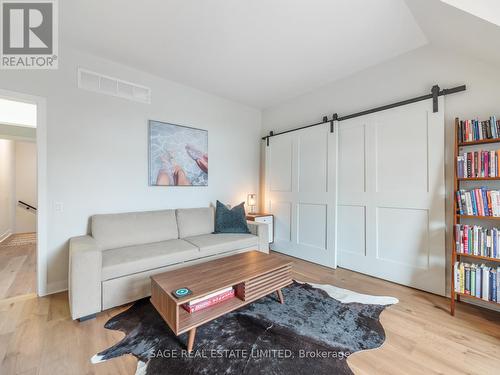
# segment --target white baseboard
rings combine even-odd
[[[54,294],[60,292],[67,291],[68,287],[68,283],[67,280],[61,280],[59,281],[51,282],[47,284],[46,295]]]
[[[10,229],[7,230],[7,231],[0,235],[0,243],[10,236],[12,234],[12,230]]]

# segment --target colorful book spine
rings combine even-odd
[[[500,121],[496,119],[496,116],[490,116],[489,120],[481,121],[479,119],[465,120],[461,120],[459,123],[459,132],[458,137],[460,142],[465,143],[463,142],[477,141],[487,139],[494,139],[500,137]]]
[[[468,190],[461,189],[456,192],[456,210],[459,215],[483,216],[489,216],[500,217],[500,191],[488,189],[485,187]]]
[[[482,294],[481,298],[484,300],[488,301],[490,296],[489,291],[489,281],[490,283],[489,276],[489,267],[483,265],[481,266],[482,278]]]
[[[459,291],[460,293],[464,293],[465,291],[465,268],[464,263],[460,263],[459,266],[459,278],[460,276],[459,285]]]
[[[482,284],[481,269],[478,267],[476,267],[476,279],[475,283],[476,287],[475,292],[475,297],[480,298],[481,298],[482,287],[481,282]]]
[[[476,294],[476,265],[474,264],[472,264],[470,268],[470,290],[469,294],[475,296]]]
[[[493,268],[491,268],[489,272],[489,279],[490,291],[489,300],[495,302],[497,302],[497,282],[496,280],[497,270]]]
[[[500,259],[500,228],[485,228],[476,225],[456,224],[454,229],[455,235],[455,249],[458,254],[468,254],[492,258],[495,259]]]
[[[209,298],[197,303],[189,305],[190,304],[183,304],[182,307],[190,313],[196,312],[207,308],[227,300],[234,297],[235,293],[234,289],[229,290],[231,291],[227,291],[215,296]]]
[[[497,267],[496,280],[496,284],[497,298],[496,300],[498,304],[500,301],[500,267]]]
[[[491,302],[500,303],[500,266],[494,267],[487,266],[483,264],[482,265],[459,262],[455,262],[453,273],[454,271],[455,292],[472,296]]]
[[[457,156],[457,176],[460,178],[468,178],[491,177],[499,177],[498,169],[500,150],[493,151],[480,151],[468,152],[461,155]]]
[[[467,294],[471,294],[470,289],[471,291],[471,287],[470,268],[471,268],[469,264],[465,264],[464,267],[465,280],[464,283],[464,293]]]

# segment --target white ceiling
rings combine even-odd
[[[63,41],[79,49],[116,61],[124,63],[160,76],[258,108],[268,107],[426,44],[426,38],[403,0],[157,0],[153,1],[93,0],[74,0],[60,3]]]
[[[61,16],[61,40],[73,47],[128,65],[189,86],[258,108],[269,107],[429,43],[480,57],[486,60],[500,62],[500,28],[495,23],[500,20],[500,14],[494,13],[499,6],[500,0],[153,0],[143,1],[121,0],[72,0],[59,3]]]
[[[440,0],[446,3],[471,14],[478,17],[500,26],[500,1],[496,0]]]
[[[406,0],[407,4],[413,15],[431,43],[442,48],[473,56],[478,59],[498,65],[500,64],[500,27],[493,22],[495,18],[500,20],[500,0]],[[454,4],[452,6],[445,3]]]

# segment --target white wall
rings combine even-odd
[[[470,57],[441,50],[431,46],[426,46],[396,58],[388,62],[378,65],[272,108],[265,109],[262,114],[263,135],[272,130],[277,131],[320,121],[323,115],[331,116],[336,111],[340,116],[430,92],[432,85],[439,84],[443,89],[463,84],[467,85],[467,92],[447,96],[445,100],[445,167],[447,191],[446,215],[448,232],[447,237],[447,291],[449,287],[449,265],[451,234],[452,197],[453,163],[453,149],[454,145],[453,130],[455,117],[470,118],[478,116],[485,120],[494,113],[500,118],[500,68]]]
[[[13,140],[0,139],[0,241],[4,240],[7,237],[14,232],[14,227],[15,223],[14,218],[14,208],[13,204],[15,195],[14,188],[14,155],[15,149]]]
[[[27,233],[36,231],[36,214],[17,205],[17,201],[22,201],[36,207],[37,205],[37,169],[36,144],[32,142],[15,142],[15,200],[16,204],[15,219],[15,233]]]
[[[60,54],[59,69],[52,71],[0,71],[0,88],[39,96],[47,98],[48,146],[47,174],[48,182],[48,292],[67,287],[68,241],[70,237],[87,233],[89,216],[97,213],[151,210],[166,208],[206,206],[217,199],[232,204],[245,200],[247,193],[256,191],[258,186],[259,160],[260,111],[117,64],[75,51],[62,48]],[[208,129],[210,166],[209,187],[148,187],[147,122],[150,119]],[[152,87],[152,103],[148,105],[77,89],[77,66]],[[63,212],[55,212],[57,202],[63,203]]]

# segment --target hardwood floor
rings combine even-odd
[[[14,234],[0,243],[0,299],[13,297],[26,294],[35,293],[36,289],[36,235],[33,233]]]
[[[500,363],[500,313],[490,311],[464,304],[458,304],[455,318],[449,315],[449,299],[343,269],[332,270],[305,262],[295,261],[295,278],[318,283],[325,283],[367,294],[392,296],[399,299],[399,303],[384,310],[380,319],[386,333],[386,340],[381,348],[356,353],[349,357],[348,362],[352,370],[358,374],[498,374]]]
[[[448,310],[448,299],[387,282],[343,269],[332,270],[295,259],[294,277],[299,280],[321,283],[328,283],[363,293],[398,297],[401,302],[386,309],[380,317],[387,337],[382,348],[357,353],[348,358],[348,362],[353,371],[357,374],[497,374],[500,363],[500,314],[462,304],[458,304],[455,318],[450,316]],[[119,341],[124,336],[121,332],[107,330],[102,327],[108,319],[127,307],[120,307],[98,314],[96,319],[80,323],[70,320],[66,292],[40,298],[29,296],[0,300],[0,374],[135,374],[136,359],[129,355],[94,365],[88,360],[96,353]]]

